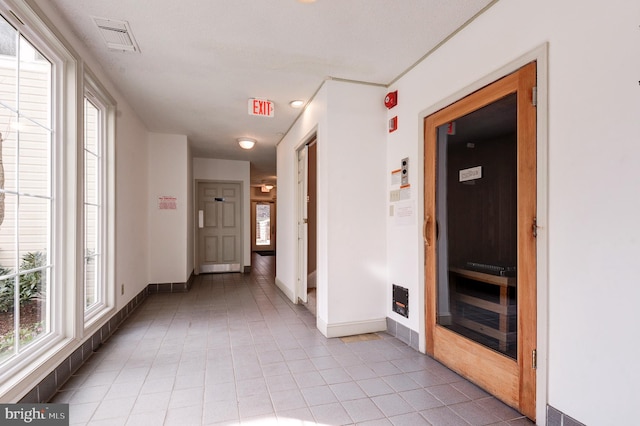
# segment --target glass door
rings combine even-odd
[[[426,258],[427,352],[531,418],[535,418],[536,269],[534,228],[536,209],[536,160],[535,107],[531,101],[535,81],[535,62],[518,71],[425,118],[425,252]]]
[[[517,276],[516,272],[517,232],[517,163],[516,153],[517,133],[517,95],[512,93],[477,110],[437,127],[438,185],[436,193],[436,220],[439,225],[439,233],[436,247],[437,269],[437,324],[447,328],[478,343],[515,359],[517,347]]]
[[[274,251],[274,237],[273,226],[274,222],[272,220],[274,206],[272,202],[257,202],[255,205],[255,221],[254,225],[255,229],[254,250],[259,251]]]

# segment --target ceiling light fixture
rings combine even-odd
[[[304,105],[304,101],[300,100],[294,100],[289,103],[292,108],[300,108]]]
[[[253,148],[256,142],[256,140],[248,138],[241,138],[237,140],[241,148],[248,150]]]

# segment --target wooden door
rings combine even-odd
[[[241,188],[240,184],[232,182],[199,182],[197,187],[198,201],[198,266],[199,272],[236,272],[241,270],[242,256]]]
[[[428,353],[535,421],[536,271],[535,218],[536,214],[536,110],[533,100],[537,66],[532,63],[521,69],[425,118],[425,220],[426,336]]]

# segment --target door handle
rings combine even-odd
[[[198,213],[198,224],[199,228],[203,228],[204,226],[204,212],[203,210],[199,210]]]
[[[423,237],[425,246],[428,247],[430,246],[429,240],[427,236],[427,230],[428,224],[430,220],[430,216],[428,215],[426,215],[424,220],[423,229]]]

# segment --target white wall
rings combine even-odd
[[[538,165],[549,173],[539,178],[542,193],[547,193],[548,221],[541,224],[542,239],[547,241],[548,259],[538,259],[539,263],[548,264],[548,272],[537,278],[548,298],[539,299],[539,324],[546,326],[538,333],[549,338],[538,343],[547,348],[541,360],[543,368],[538,370],[538,421],[543,422],[546,403],[586,424],[627,424],[637,417],[636,403],[640,394],[639,368],[640,347],[633,337],[640,326],[640,318],[635,314],[640,296],[636,268],[640,254],[640,229],[637,224],[639,178],[637,170],[639,156],[640,114],[640,56],[636,54],[640,40],[640,3],[619,0],[606,3],[544,0],[534,2],[514,0],[499,2],[390,88],[399,90],[399,105],[391,112],[399,114],[400,129],[388,138],[387,172],[396,167],[398,159],[409,155],[413,165],[421,162],[422,149],[420,113],[540,46],[548,42],[548,156]],[[419,220],[413,228],[400,230],[389,227],[388,240],[389,275],[391,280],[406,284],[412,292],[420,292],[423,287],[421,224]],[[415,330],[423,330],[424,325],[414,318],[405,323]],[[421,193],[417,195],[419,205],[425,200]],[[421,169],[414,177],[421,180]]]
[[[195,189],[195,182],[199,180],[208,181],[233,181],[242,183],[242,198],[243,246],[243,266],[251,266],[251,226],[250,222],[251,214],[251,207],[250,198],[251,194],[250,183],[250,162],[246,161],[225,160],[204,158],[193,158],[193,179],[192,184]]]
[[[386,126],[383,111],[384,88],[379,87],[334,81],[327,81],[292,129],[278,146],[278,234],[277,281],[287,294],[296,296],[297,221],[296,208],[297,169],[296,150],[317,128],[317,174],[318,222],[317,297],[318,327],[327,337],[386,329],[385,301],[386,269],[385,228],[386,222],[385,183],[383,173],[385,153],[383,149]]]
[[[115,226],[116,230],[115,267],[115,275],[117,309],[121,309],[125,305],[148,285],[148,275],[149,253],[147,249],[148,228],[147,230],[148,165],[146,160],[148,153],[148,134],[146,130],[138,120],[134,112],[124,103],[118,103],[118,113],[116,131],[116,209]],[[123,283],[125,288],[124,295],[118,290]]]
[[[149,133],[149,140],[148,170],[149,176],[148,211],[148,223],[149,283],[178,283],[187,281],[194,265],[187,265],[187,252],[193,248],[187,246],[189,240],[187,227],[189,222],[188,215],[192,208],[189,204],[191,187],[189,180],[189,154],[187,138],[183,135],[176,135]],[[176,209],[159,209],[159,197],[176,197]]]

